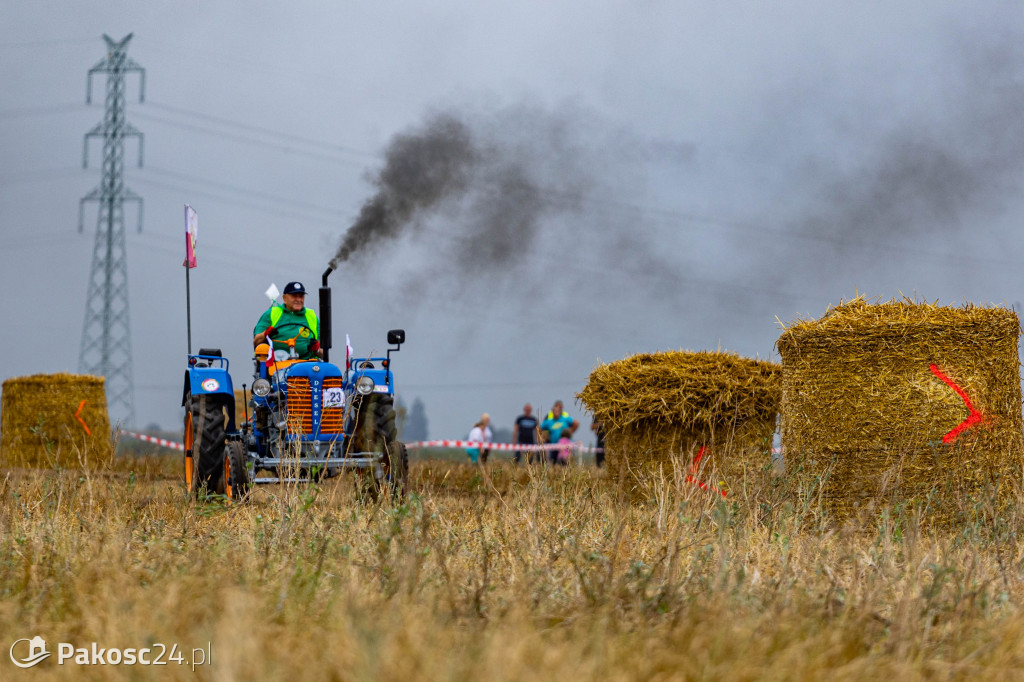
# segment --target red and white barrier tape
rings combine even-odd
[[[529,445],[521,444],[497,443],[483,443],[459,440],[430,440],[407,443],[406,447],[410,449],[425,448],[479,448],[483,446],[490,450],[519,451],[546,450],[557,450],[563,446],[556,444]],[[127,431],[121,431],[125,435],[143,441],[178,450],[185,450],[182,443]],[[585,446],[579,443],[573,443],[573,449],[577,452],[594,452],[603,451],[602,449]],[[772,454],[781,454],[781,449],[773,447]]]
[[[136,433],[129,431],[122,431],[121,433],[130,437],[147,442],[153,443],[161,446],[179,450],[184,450],[184,444],[164,439]]]
[[[444,448],[479,448],[483,447],[490,450],[521,451],[548,450],[557,450],[564,447],[556,443],[536,445],[503,443],[483,443],[471,441],[455,440],[429,440],[406,443],[406,447],[410,449],[435,447]],[[580,443],[572,443],[573,450],[579,452],[591,452],[602,451],[602,449],[584,446]]]

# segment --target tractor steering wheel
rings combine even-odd
[[[292,359],[295,354],[295,344],[297,340],[301,335],[302,328],[309,331],[312,338],[316,340],[312,329],[305,324],[299,323],[291,323],[300,327],[300,332],[290,339],[272,339],[272,348],[275,360],[283,360]],[[287,351],[273,347],[273,343],[285,343],[288,347]],[[282,358],[277,355],[280,351],[288,354]]]

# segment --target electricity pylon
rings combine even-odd
[[[140,102],[144,99],[145,70],[127,56],[127,46],[133,34],[129,34],[118,42],[104,34],[108,54],[88,71],[87,103],[91,103],[93,74],[107,74],[105,118],[84,136],[83,167],[88,167],[89,138],[102,138],[103,144],[102,183],[80,200],[79,232],[83,231],[85,202],[97,201],[99,209],[79,359],[79,372],[105,376],[108,405],[112,417],[134,427],[134,393],[125,235],[124,202],[136,202],[138,207],[138,230],[142,229],[142,198],[124,185],[124,142],[126,137],[137,137],[139,141],[139,167],[143,159],[143,136],[125,118],[125,75],[134,72],[140,74]]]

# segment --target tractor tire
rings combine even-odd
[[[198,396],[190,396],[186,403],[185,430],[185,484],[190,495],[197,496],[204,490],[208,493],[224,494],[224,459],[226,446],[224,400],[222,396],[205,394]]]
[[[189,495],[194,495],[196,488],[196,474],[194,452],[194,421],[192,412],[191,395],[185,404],[186,410],[184,418],[183,437],[183,479],[184,485]]]
[[[238,441],[230,441],[226,444],[223,463],[224,494],[229,504],[244,503],[247,499],[251,489],[250,473],[247,464],[247,459],[245,449],[242,443]]]
[[[396,414],[394,408],[392,396],[379,396],[377,400],[373,402],[374,416],[374,434],[377,439],[387,443],[397,440]]]
[[[386,460],[384,481],[391,489],[395,497],[399,499],[404,499],[408,491],[408,451],[405,444],[395,440],[388,452],[388,456]]]
[[[371,473],[359,477],[357,483],[373,501],[379,499],[381,493],[387,490],[397,497],[402,498],[407,494],[408,464],[408,454],[405,445],[397,440],[396,416],[393,397],[389,395],[372,395],[362,397],[359,405],[358,432],[361,450],[380,453],[384,476],[379,480]]]

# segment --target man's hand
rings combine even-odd
[[[310,353],[318,353],[320,349],[320,344],[318,340],[315,340],[310,343],[309,348]]]
[[[271,339],[277,332],[276,328],[272,324],[264,331],[264,335],[267,340]]]

